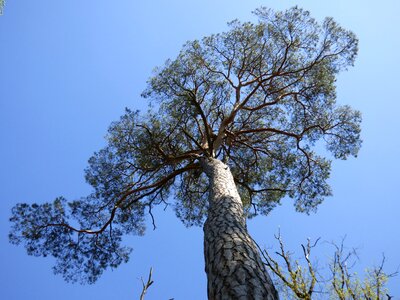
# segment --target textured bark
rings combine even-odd
[[[267,299],[274,300],[279,298],[277,293],[261,259],[257,247],[247,231],[246,220],[244,216],[242,203],[235,184],[229,167],[217,159],[205,158],[201,161],[203,169],[209,178],[210,182],[209,213],[204,226],[205,269],[208,279],[208,300],[231,299]]]

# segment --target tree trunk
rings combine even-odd
[[[204,237],[205,269],[208,279],[208,300],[231,299],[237,300],[246,299],[263,299],[274,300],[279,298],[277,293],[262,261],[256,245],[248,233],[242,203],[235,184],[229,167],[217,159],[204,158],[201,162],[204,171],[209,178],[210,186],[209,206],[208,217],[204,225]]]

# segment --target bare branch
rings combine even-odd
[[[143,278],[141,278],[143,288],[140,296],[140,300],[144,300],[145,298],[145,296],[149,288],[154,282],[152,279],[152,273],[153,269],[151,267],[150,270],[147,282],[145,283],[143,280]]]

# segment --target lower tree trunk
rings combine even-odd
[[[274,300],[279,298],[277,293],[262,261],[256,245],[248,233],[241,200],[239,195],[230,170],[227,165],[216,159],[204,158],[201,162],[204,171],[209,178],[210,186],[209,206],[208,217],[204,225],[205,270],[208,278],[208,300],[231,299],[263,299]]]

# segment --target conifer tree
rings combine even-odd
[[[330,17],[319,23],[306,11],[295,7],[282,12],[274,12],[265,8],[258,9],[254,12],[258,19],[257,23],[231,21],[228,31],[186,43],[176,58],[168,61],[154,72],[142,96],[150,101],[152,109],[146,114],[127,109],[124,115],[110,126],[107,137],[107,146],[93,155],[85,172],[87,182],[94,188],[91,194],[78,200],[68,201],[61,196],[51,203],[37,204],[18,204],[12,209],[10,241],[15,244],[24,244],[29,255],[42,256],[52,255],[56,258],[55,272],[61,274],[67,280],[93,283],[106,268],[115,267],[128,260],[130,248],[122,244],[122,236],[132,234],[144,234],[145,220],[152,208],[165,202],[173,202],[177,217],[187,226],[198,225],[204,227],[204,246],[209,299],[277,299],[278,295],[266,271],[256,246],[246,229],[246,218],[269,213],[282,199],[293,198],[295,210],[307,213],[314,210],[332,192],[327,182],[330,171],[331,160],[316,152],[315,145],[324,142],[328,151],[336,158],[341,159],[356,155],[360,145],[360,112],[336,103],[335,82],[337,73],[353,65],[357,50],[357,39],[353,33],[342,28]]]

